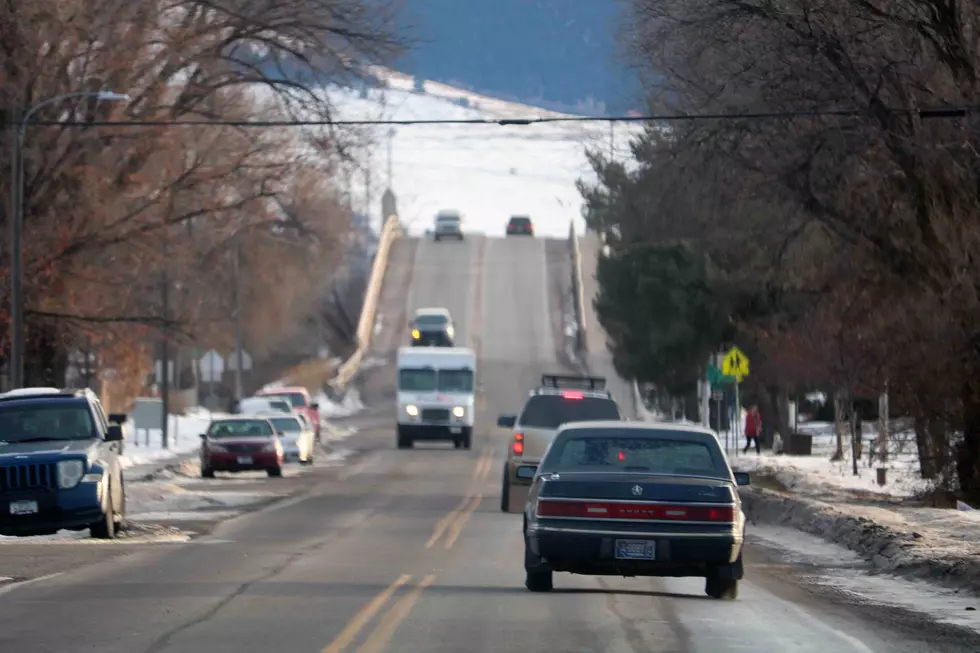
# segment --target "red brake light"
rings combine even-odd
[[[627,504],[582,501],[558,501],[543,499],[537,502],[537,514],[542,517],[565,517],[601,519],[606,518],[648,520],[659,520],[726,523],[734,522],[734,507],[712,507],[650,504]]]
[[[620,451],[619,453],[618,451],[618,460],[621,462],[625,461],[625,456],[624,452]]]
[[[519,441],[514,441],[512,445],[512,449],[514,454],[519,455],[523,455],[524,446],[523,442]]]
[[[580,400],[584,399],[584,394],[580,392],[568,391],[562,393],[562,397],[565,399],[576,400]]]

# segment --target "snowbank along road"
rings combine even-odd
[[[494,428],[497,414],[514,412],[543,372],[564,370],[551,287],[546,240],[534,238],[473,238],[460,242],[405,241],[396,250],[402,274],[385,282],[406,284],[406,293],[382,292],[381,325],[372,359],[387,359],[404,338],[404,314],[422,306],[446,306],[457,321],[460,342],[474,346],[481,358],[477,427],[471,451],[457,450],[446,444],[422,444],[411,450],[396,450],[391,395],[382,391],[384,366],[364,375],[374,386],[360,431],[348,441],[363,454],[344,468],[318,468],[292,482],[303,485],[296,495],[224,522],[207,535],[184,543],[48,547],[0,547],[0,564],[28,563],[32,556],[61,556],[60,573],[0,591],[0,651],[42,653],[69,651],[109,653],[339,652],[456,653],[460,651],[532,651],[564,653],[779,651],[891,652],[980,650],[972,632],[958,625],[941,624],[914,612],[886,608],[806,580],[814,570],[771,547],[748,544],[746,576],[738,602],[721,602],[705,598],[701,579],[647,580],[556,575],[556,592],[535,595],[524,589],[521,515],[499,512],[500,475],[508,434]]]

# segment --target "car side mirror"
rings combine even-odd
[[[524,479],[533,479],[537,471],[537,465],[521,465],[516,470],[516,474],[517,478]]]
[[[751,481],[749,473],[744,472],[733,472],[736,483],[736,485],[741,486],[746,486],[750,485]]]
[[[112,423],[120,424],[121,425],[126,423],[128,419],[128,415],[124,413],[110,413],[108,416],[108,421]]]
[[[501,428],[513,428],[516,422],[516,416],[512,415],[503,415],[498,417],[497,426]]]
[[[320,406],[320,404],[316,402],[314,402],[310,404],[310,407],[314,410],[319,410]]]
[[[277,430],[276,435],[282,437],[280,436],[285,436],[285,432],[283,431],[278,431]]]
[[[106,434],[106,441],[111,442],[120,442],[124,440],[124,435],[121,424],[109,424]]]
[[[207,434],[203,434],[203,433],[199,435],[200,439],[205,440],[207,439]]]

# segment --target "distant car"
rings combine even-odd
[[[288,462],[294,461],[303,464],[313,464],[315,456],[316,439],[313,430],[309,425],[308,420],[300,413],[290,416],[271,414],[266,416],[278,433],[283,446],[283,461]]]
[[[455,346],[455,332],[451,314],[444,308],[421,308],[416,311],[410,323],[412,346],[440,346],[451,347]]]
[[[74,390],[43,387],[18,389],[0,395],[0,535],[17,536],[53,534],[62,529],[78,531],[88,529],[94,538],[113,539],[124,522],[126,510],[126,493],[119,457],[122,453],[124,415],[106,415],[97,396],[91,390]]]
[[[201,434],[202,444],[200,453],[202,476],[206,478],[214,478],[215,472],[266,471],[269,477],[281,477],[284,458],[283,446],[270,419],[266,417],[251,415],[239,415],[212,421],[206,433]]]
[[[513,235],[523,235],[534,236],[534,231],[533,224],[529,216],[512,216],[509,221],[506,228],[506,233],[508,236]]]
[[[743,577],[742,552],[746,523],[736,486],[749,484],[749,475],[732,471],[714,433],[702,427],[662,423],[597,421],[565,425],[559,430],[539,465],[520,466],[518,475],[534,479],[524,510],[525,586],[533,592],[550,591],[553,586],[553,572],[569,572],[574,574],[655,577],[705,577],[705,593],[712,598],[736,600],[739,580]]]
[[[456,211],[443,211],[438,214],[435,219],[434,232],[434,240],[438,241],[444,238],[450,238],[462,241],[464,238],[461,226],[461,216]]]
[[[516,473],[518,466],[538,463],[561,425],[581,421],[622,419],[617,403],[605,388],[606,380],[602,377],[544,374],[541,380],[541,385],[530,392],[519,416],[501,416],[498,420],[498,427],[512,429],[513,435],[504,465],[501,495],[501,511],[510,512],[511,495],[512,489],[527,490],[531,480],[518,477]],[[522,501],[519,495],[515,504],[515,512]]]
[[[257,396],[244,398],[240,401],[235,412],[242,415],[252,415],[270,412],[275,412],[289,414],[294,412],[293,406],[288,399],[281,398],[273,396],[269,397]]]
[[[260,390],[255,396],[259,398],[286,400],[294,411],[305,415],[313,426],[314,432],[318,442],[320,437],[320,425],[319,404],[312,401],[309,391],[300,385]]]

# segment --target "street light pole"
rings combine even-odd
[[[23,310],[23,290],[22,247],[24,200],[24,180],[23,147],[27,125],[34,114],[39,110],[54,103],[68,99],[90,97],[106,101],[127,101],[131,99],[129,95],[103,91],[96,92],[77,92],[58,95],[32,106],[21,117],[14,111],[12,166],[11,206],[10,225],[11,253],[10,285],[11,289],[10,362],[9,374],[12,390],[24,387],[24,367],[25,341]]]

